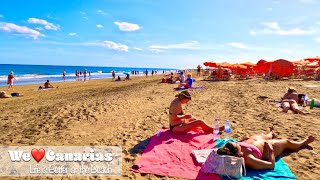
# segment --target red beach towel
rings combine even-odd
[[[210,149],[215,147],[215,143],[213,143],[213,134],[205,134],[201,131],[197,132],[190,132],[184,135],[176,135],[172,133],[168,130],[159,130],[158,133],[151,137],[150,141],[139,160],[136,162],[135,166],[140,168],[131,169],[132,171],[140,173],[147,173],[160,175],[167,176],[184,178],[189,179],[199,179],[203,180],[207,179],[216,180],[220,180],[219,176],[215,174],[205,174],[201,172],[201,166],[197,162],[194,157],[192,153],[193,150]]]

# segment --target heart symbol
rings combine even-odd
[[[43,158],[45,154],[45,150],[41,148],[42,149],[35,149],[35,148],[31,150],[32,157],[38,162]]]

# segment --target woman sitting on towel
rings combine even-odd
[[[169,110],[169,121],[170,131],[174,133],[175,134],[184,134],[192,130],[193,129],[201,129],[207,132],[213,132],[213,128],[208,125],[203,121],[198,119],[190,114],[184,114],[182,110],[182,104],[186,104],[191,100],[191,96],[188,91],[183,91],[177,95],[176,96],[176,97],[171,103]],[[223,128],[223,127],[219,128],[222,132]]]
[[[275,166],[275,158],[281,154],[285,150],[290,150],[294,151],[298,150],[302,147],[307,145],[315,140],[315,137],[311,136],[308,137],[302,141],[296,141],[285,139],[273,139],[277,137],[273,132],[273,127],[271,127],[269,133],[265,135],[266,134],[255,135],[235,143],[236,142],[229,142],[223,147],[218,149],[217,152],[220,155],[229,155],[239,157],[244,157],[246,167],[253,169],[259,170],[268,169],[273,169]]]
[[[287,113],[290,108],[294,113],[306,114],[303,111],[299,110],[298,104],[299,102],[299,96],[295,89],[291,87],[289,87],[287,92],[282,99],[281,104],[282,109],[283,107],[283,112]]]

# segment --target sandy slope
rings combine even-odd
[[[91,81],[87,82],[59,83],[59,89],[47,91],[36,91],[37,85],[15,87],[17,91],[26,95],[20,98],[0,99],[0,145],[120,145],[123,149],[123,179],[169,178],[152,175],[143,175],[132,173],[129,169],[140,156],[139,152],[146,146],[149,137],[153,135],[157,129],[168,126],[168,106],[176,93],[171,89],[177,85],[158,84],[160,77],[146,78],[142,77],[126,82],[112,82],[108,79]],[[310,110],[308,115],[298,115],[291,113],[285,114],[269,100],[279,99],[284,93],[287,86],[293,86],[312,97],[320,97],[319,87],[315,88],[310,88],[303,86],[310,84],[320,85],[320,82],[308,81],[289,81],[267,82],[260,80],[217,82],[198,81],[194,85],[205,85],[205,90],[195,90],[191,92],[193,99],[188,105],[184,107],[185,111],[191,113],[211,124],[215,115],[221,119],[230,119],[233,126],[232,138],[240,138],[247,135],[262,132],[270,125],[274,124],[279,137],[286,137],[297,140],[301,140],[311,133],[319,138],[320,118],[320,109]],[[317,179],[320,175],[319,141],[315,141],[311,146],[296,153],[285,153],[284,159],[298,179]],[[87,179],[79,177],[76,179]]]

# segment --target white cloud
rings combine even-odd
[[[73,32],[68,34],[70,36],[77,36],[77,34]]]
[[[252,30],[249,31],[250,35],[255,36],[257,35],[257,32]]]
[[[318,43],[320,43],[320,37],[316,37],[318,38],[314,38],[314,41]]]
[[[3,18],[4,16],[0,14],[0,18]]]
[[[242,43],[240,42],[230,42],[232,43],[227,43],[227,45],[228,45],[235,48],[242,49],[248,49],[248,47]]]
[[[262,30],[258,31],[251,30],[250,33],[250,34],[256,36],[254,35],[261,34],[271,34],[287,36],[292,35],[303,35],[312,34],[316,32],[316,29],[303,29],[296,27],[297,28],[288,29],[286,30],[281,28],[278,22],[266,22],[261,24],[267,27]]]
[[[58,30],[59,28],[59,26],[55,25],[52,23],[50,23],[45,20],[34,18],[30,18],[29,17],[28,22],[32,24],[37,24],[44,25],[45,29],[50,30]]]
[[[38,31],[42,31],[45,30],[41,27],[37,27],[34,29],[40,30]]]
[[[108,14],[102,10],[97,10],[97,13],[105,16],[106,15]]]
[[[118,28],[122,31],[135,31],[140,29],[141,27],[137,24],[130,23],[126,22],[114,22],[114,24],[118,25]]]
[[[0,30],[2,30],[6,32],[10,32],[22,35],[29,37],[32,37],[34,39],[38,39],[40,37],[44,37],[45,35],[37,31],[25,26],[19,26],[15,24],[11,23],[1,23],[0,21]]]
[[[87,16],[86,12],[80,11],[80,13],[84,19],[88,20],[89,18]]]
[[[100,24],[97,24],[96,27],[98,28],[102,28],[104,27]]]
[[[104,41],[102,45],[105,47],[106,47],[113,50],[123,51],[128,52],[128,48],[129,49],[127,45],[122,45],[124,44],[117,43],[110,41]]]
[[[135,47],[133,49],[140,51],[142,51],[144,49]]]
[[[267,11],[272,11],[274,9],[272,8],[267,8]]]
[[[156,49],[150,49],[148,50],[154,53],[159,53],[166,52],[164,50]]]
[[[313,0],[299,0],[299,2],[307,4],[314,3],[317,1]]]
[[[200,49],[199,44],[197,41],[190,41],[192,42],[183,43],[175,44],[159,45],[152,45],[148,47],[151,49]]]

